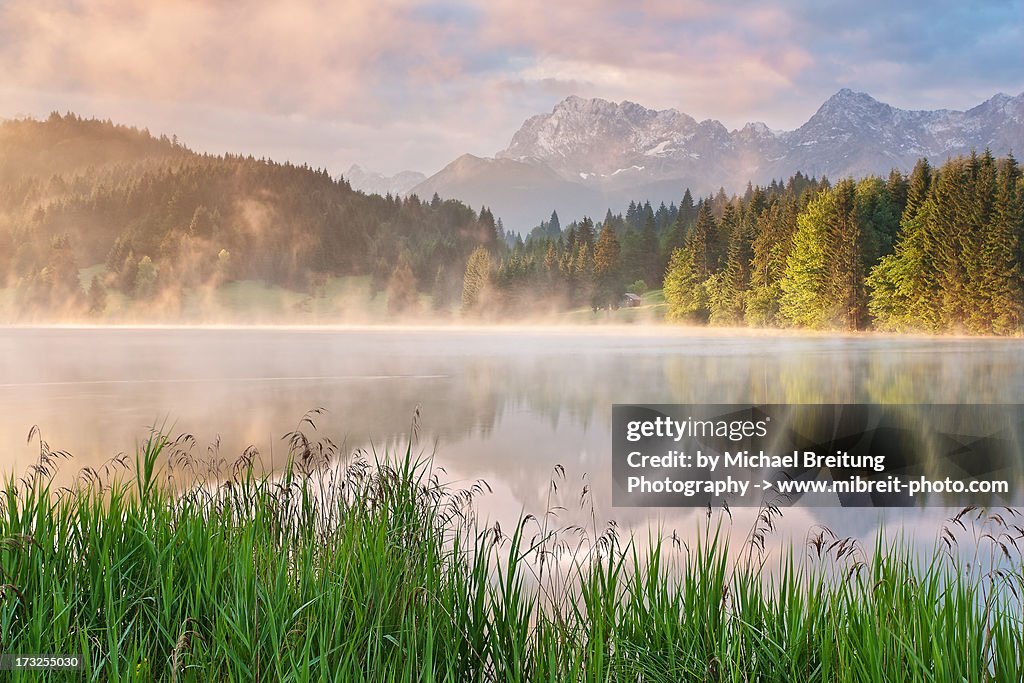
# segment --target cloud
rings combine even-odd
[[[1018,0],[968,3],[947,1],[890,3],[882,0],[866,0],[854,7],[827,3],[808,5],[793,13],[794,29],[817,59],[817,65],[802,84],[807,89],[821,90],[837,83],[865,91],[898,106],[910,108],[967,108],[1003,89],[1017,95],[1024,87],[1024,53],[1019,49],[1024,40],[1024,4]]]
[[[1024,28],[1024,2],[983,3],[923,2],[895,3],[872,0],[858,4],[741,1],[724,5],[653,0],[628,7],[609,1],[566,0],[556,5],[540,0],[495,0],[489,3],[488,41],[533,57],[523,75],[582,84],[580,94],[632,100],[651,106],[679,108],[700,118],[715,117],[734,127],[758,118],[775,127],[797,127],[823,100],[841,87],[853,87],[906,107],[969,107],[1002,88],[1015,94],[1024,88]]]
[[[535,58],[525,73],[531,78],[583,82],[588,92],[580,93],[614,99],[628,98],[650,106],[680,108],[699,117],[717,117],[741,126],[766,98],[791,86],[814,60],[803,48],[787,38],[789,17],[779,9],[757,5],[741,12],[726,11],[704,3],[646,2],[624,11],[620,3],[604,2],[598,12],[586,12],[590,3],[565,1],[552,10],[544,0],[494,1],[488,39],[498,44],[515,45]]]
[[[383,156],[383,167],[399,163],[388,147],[427,148],[430,138],[449,137],[473,127],[439,119],[434,136],[427,125],[440,96],[450,92],[449,84],[463,82],[463,55],[445,47],[459,45],[458,35],[469,26],[458,14],[420,14],[416,3],[402,1],[325,3],[314,0],[228,2],[121,0],[17,0],[0,4],[0,72],[4,73],[5,115],[27,112],[41,115],[40,106],[64,109],[87,107],[90,115],[118,118],[173,110],[179,117],[156,116],[189,143],[196,145],[195,129],[205,144],[212,137],[237,138],[239,124],[253,128],[247,151],[297,147],[310,155],[296,160],[320,164],[335,161],[339,133],[348,128],[346,145],[367,162]],[[441,151],[423,158],[410,157],[403,163],[441,164]],[[335,148],[329,152],[309,144],[311,132]],[[419,141],[397,138],[399,131],[412,126]],[[263,131],[285,136],[294,142],[260,139]],[[132,119],[133,123],[157,128],[157,121]],[[203,135],[203,125],[221,128]],[[212,144],[214,151],[228,146]]]
[[[100,93],[243,107],[266,112],[330,113],[345,110],[366,114],[366,77],[380,75],[375,68],[387,57],[391,66],[429,62],[435,56],[425,33],[428,24],[412,21],[403,3],[383,2],[320,3],[306,0],[284,3],[267,1],[229,2],[118,0],[40,0],[36,2],[8,2],[0,7],[0,30],[3,36],[0,59],[7,82],[25,87],[40,86],[73,92]]]
[[[409,167],[431,172],[463,152],[487,155],[503,147],[523,120],[571,94],[635,101],[655,108],[676,107],[698,118],[716,117],[732,128],[759,119],[776,128],[799,126],[835,89],[851,86],[902,107],[967,107],[999,90],[1024,91],[1023,2],[960,3],[866,0],[854,7],[847,4],[742,0],[724,6],[710,1],[526,0],[349,0],[344,2],[247,0],[8,0],[0,4],[0,116],[70,109],[175,133],[195,147],[217,151],[250,152],[342,170],[354,162],[389,173]]]

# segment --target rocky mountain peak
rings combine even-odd
[[[537,188],[557,180],[560,196],[574,196],[574,206],[586,206],[586,211],[595,215],[633,199],[676,201],[688,187],[695,196],[719,189],[741,192],[748,182],[765,183],[800,172],[813,176],[834,178],[887,175],[893,167],[908,171],[921,156],[939,162],[949,156],[990,148],[995,155],[1024,149],[1024,94],[1014,97],[999,93],[968,111],[899,109],[863,93],[844,87],[828,98],[804,124],[793,131],[774,131],[762,122],[750,123],[731,131],[714,119],[699,121],[675,109],[654,110],[628,100],[618,103],[598,98],[567,97],[547,112],[529,118],[513,136],[508,147],[495,155],[507,165],[474,165],[474,170],[463,173],[456,167],[443,170],[429,186],[443,195],[473,200],[463,177],[488,174],[487,184]],[[530,215],[528,222],[544,220],[555,209],[572,216],[567,200],[546,200],[534,207],[531,199],[539,190],[523,190],[512,202],[493,201],[496,215]],[[518,227],[517,221],[506,221],[510,227]]]
[[[825,101],[808,123],[812,123],[817,119],[823,119],[840,123],[856,123],[860,121],[889,118],[895,110],[889,105],[881,102],[865,93],[854,91],[848,88],[842,88]]]

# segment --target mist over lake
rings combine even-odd
[[[379,452],[404,450],[419,409],[417,451],[432,455],[456,483],[485,479],[495,492],[481,499],[482,511],[496,519],[514,519],[523,511],[536,514],[559,502],[565,521],[591,515],[579,509],[580,491],[590,484],[597,518],[640,529],[652,521],[685,531],[698,511],[611,508],[611,407],[613,403],[1011,403],[1019,400],[1024,384],[1021,340],[867,336],[817,336],[738,334],[702,329],[550,328],[71,328],[6,328],[0,336],[0,435],[9,446],[3,470],[21,474],[38,458],[38,445],[24,443],[29,427],[37,424],[50,448],[70,450],[74,458],[62,466],[65,479],[84,466],[98,467],[121,451],[131,453],[155,425],[174,435],[187,432],[197,438],[196,456],[208,458],[215,443],[220,457],[233,462],[249,444],[257,446],[265,463],[282,466],[288,447],[282,439],[311,408],[327,410],[314,420],[318,433],[344,445],[345,453],[372,446]],[[897,530],[904,519],[909,531],[932,540],[946,517],[942,509],[879,512],[797,508],[786,510],[785,529],[801,538],[814,523],[826,523],[845,534],[869,537],[883,520]],[[555,464],[564,465],[567,474],[553,503],[548,484]],[[739,529],[752,512],[736,511]]]

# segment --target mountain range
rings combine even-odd
[[[416,171],[403,171],[391,176],[386,176],[380,173],[364,169],[358,165],[353,165],[342,175],[354,189],[369,194],[390,195],[404,195],[417,185],[427,179],[424,174]]]
[[[791,131],[775,131],[759,121],[731,131],[716,119],[700,121],[674,109],[654,110],[626,100],[620,103],[569,96],[547,113],[530,117],[513,136],[509,145],[491,158],[463,154],[437,173],[405,189],[426,199],[435,193],[477,206],[488,205],[510,230],[528,230],[557,210],[564,219],[603,215],[607,207],[620,212],[630,200],[678,201],[687,187],[697,196],[718,191],[739,192],[749,183],[768,183],[800,171],[810,176],[836,178],[874,174],[887,175],[893,167],[908,172],[921,156],[940,164],[945,158],[989,147],[996,155],[1024,148],[1024,94],[1013,97],[1001,93],[968,110],[902,110],[850,89],[842,89],[827,100],[801,127]],[[394,180],[381,177],[373,192],[391,181],[388,191],[403,192]]]

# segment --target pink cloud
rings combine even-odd
[[[815,61],[791,36],[795,27],[784,10],[757,6],[732,12],[709,3],[650,0],[629,7],[609,0],[550,3],[543,0],[497,0],[478,5],[486,18],[482,34],[484,41],[510,49],[520,49],[533,56],[520,75],[527,79],[581,83],[576,94],[614,99],[631,99],[650,106],[680,108],[699,117],[716,117],[738,127],[788,89]],[[784,123],[795,123],[790,117]]]
[[[9,85],[31,88],[202,102],[280,112],[299,111],[310,113],[360,109],[366,105],[367,80],[381,58],[396,55],[420,68],[438,59],[428,27],[410,18],[408,2],[358,2],[324,3],[313,0],[232,2],[117,0],[40,0],[36,2],[11,2],[0,5],[0,31],[8,37],[0,45],[0,67]]]

